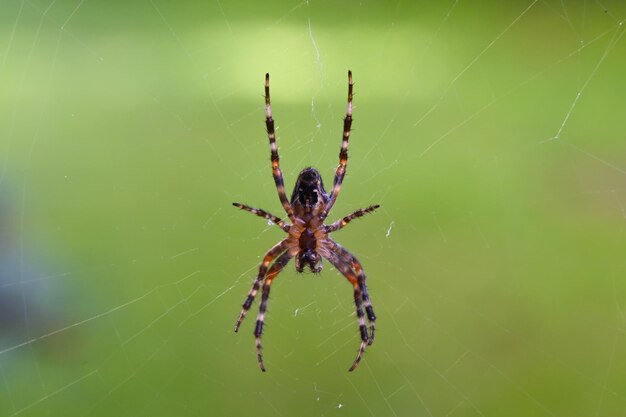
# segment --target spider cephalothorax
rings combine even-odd
[[[262,297],[254,333],[256,339],[257,357],[260,368],[265,371],[261,348],[261,338],[271,283],[292,258],[294,258],[296,270],[302,272],[307,268],[314,273],[319,273],[322,269],[322,258],[328,260],[353,286],[361,343],[357,356],[350,370],[354,370],[359,363],[367,345],[371,345],[374,339],[376,317],[371,304],[365,283],[366,277],[361,264],[352,254],[330,238],[329,234],[344,227],[352,220],[377,209],[378,205],[358,210],[329,225],[325,225],[324,221],[337,199],[346,170],[348,156],[347,151],[352,119],[352,104],[353,88],[352,75],[349,70],[348,104],[344,124],[342,144],[332,190],[328,195],[324,188],[321,176],[315,168],[306,168],[299,174],[290,201],[286,196],[283,177],[279,164],[279,158],[270,102],[269,85],[269,74],[266,74],[265,84],[266,124],[271,151],[272,171],[279,198],[291,223],[290,224],[263,210],[233,202],[235,206],[270,220],[289,235],[269,250],[264,257],[257,276],[247,297],[235,326],[236,332],[245,317],[262,285]],[[365,323],[365,315],[369,323],[369,332]]]
[[[328,197],[324,188],[321,176],[315,168],[310,167],[304,169],[299,175],[294,188],[291,199],[291,205],[296,215],[301,214],[296,212],[300,211],[304,214],[311,214],[315,208],[319,208],[328,202]]]

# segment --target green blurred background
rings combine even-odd
[[[625,3],[617,1],[419,2],[294,1],[266,2],[204,2],[53,0],[9,1],[0,4],[0,416],[195,416],[218,415],[291,416],[617,416],[626,414],[626,75]],[[263,74],[271,72],[273,106],[288,189],[303,166],[317,166],[330,184],[339,150],[349,68],[354,72],[356,96],[348,175],[331,219],[377,202],[382,208],[334,236],[363,261],[378,319],[378,338],[355,373],[347,373],[359,343],[350,285],[328,264],[320,276],[298,275],[290,265],[274,284],[264,340],[267,373],[258,372],[252,333],[255,308],[238,335],[231,330],[263,253],[283,236],[280,230],[230,206],[234,200],[282,214],[272,180],[263,117]]]

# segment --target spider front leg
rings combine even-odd
[[[260,369],[264,372],[266,371],[264,365],[262,353],[261,339],[270,291],[270,287],[273,280],[282,270],[293,256],[293,254],[288,251],[281,255],[271,267],[266,276],[263,287],[261,302],[254,331],[258,362]]]
[[[265,99],[266,121],[266,127],[270,146],[271,154],[272,172],[279,198],[290,220],[294,222],[294,216],[292,207],[286,195],[283,176],[282,172],[279,165],[279,156],[277,147],[275,130],[271,107],[270,97],[269,74],[267,72],[265,79]]]
[[[348,157],[348,146],[352,121],[352,115],[353,83],[351,71],[348,71],[348,79],[349,83],[348,92],[348,99],[346,115],[344,119],[344,123],[342,141],[339,157],[339,164],[336,170],[332,191],[330,195],[329,201],[320,216],[323,221],[327,217],[339,194],[346,170]]]
[[[252,304],[260,287],[262,281],[266,274],[269,264],[279,255],[286,250],[286,244],[287,240],[285,239],[274,246],[266,253],[260,266],[258,274],[242,306],[242,310],[238,318],[234,327],[234,331],[237,332],[240,326]]]

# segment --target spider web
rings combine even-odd
[[[0,13],[0,416],[231,415],[617,416],[626,414],[626,261],[626,148],[624,144],[625,6],[620,2],[524,1],[475,5],[463,2],[382,4],[313,2],[240,3],[94,2],[82,0],[4,1]],[[303,166],[317,166],[329,186],[337,161],[349,68],[355,76],[355,118],[347,176],[331,219],[378,202],[383,208],[337,233],[335,238],[363,261],[378,322],[377,338],[354,373],[347,372],[360,343],[350,287],[328,263],[320,276],[296,274],[291,265],[275,280],[263,339],[267,374],[258,372],[252,334],[255,306],[237,336],[231,330],[263,253],[283,236],[279,229],[229,206],[235,200],[282,215],[271,176],[263,124],[262,75],[269,70],[282,164],[288,189]]]

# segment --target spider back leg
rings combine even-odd
[[[341,274],[345,276],[352,285],[354,290],[354,298],[356,313],[358,319],[361,342],[357,355],[349,371],[353,371],[357,367],[361,360],[369,339],[367,327],[365,323],[364,313],[362,307],[363,298],[362,293],[362,286],[357,275],[348,264],[335,253],[331,253],[327,257],[330,263],[334,265]]]
[[[358,262],[354,267],[357,274],[360,278],[359,283],[361,290],[362,297],[369,324],[370,324],[370,332],[368,341],[368,345],[372,345],[374,341],[375,333],[375,329],[376,317],[368,293],[367,288],[365,284],[365,275],[361,266]]]
[[[258,274],[242,306],[242,309],[234,327],[234,331],[237,332],[240,326],[252,304],[260,287],[262,281],[266,274],[269,264],[279,255],[286,250],[287,239],[285,239],[274,246],[266,253],[260,266]]]
[[[370,345],[374,342],[376,316],[372,305],[369,296],[366,284],[366,276],[360,261],[345,248],[333,240],[329,238],[326,243],[331,249],[335,253],[354,270],[354,272],[357,276],[367,317],[370,327],[370,333],[368,341],[368,345]]]
[[[255,338],[255,343],[257,351],[257,357],[260,369],[265,372],[264,362],[263,361],[261,339],[270,291],[270,287],[273,280],[288,263],[293,256],[289,251],[287,251],[281,255],[271,267],[268,272],[264,282],[262,293],[262,297],[254,332]]]

